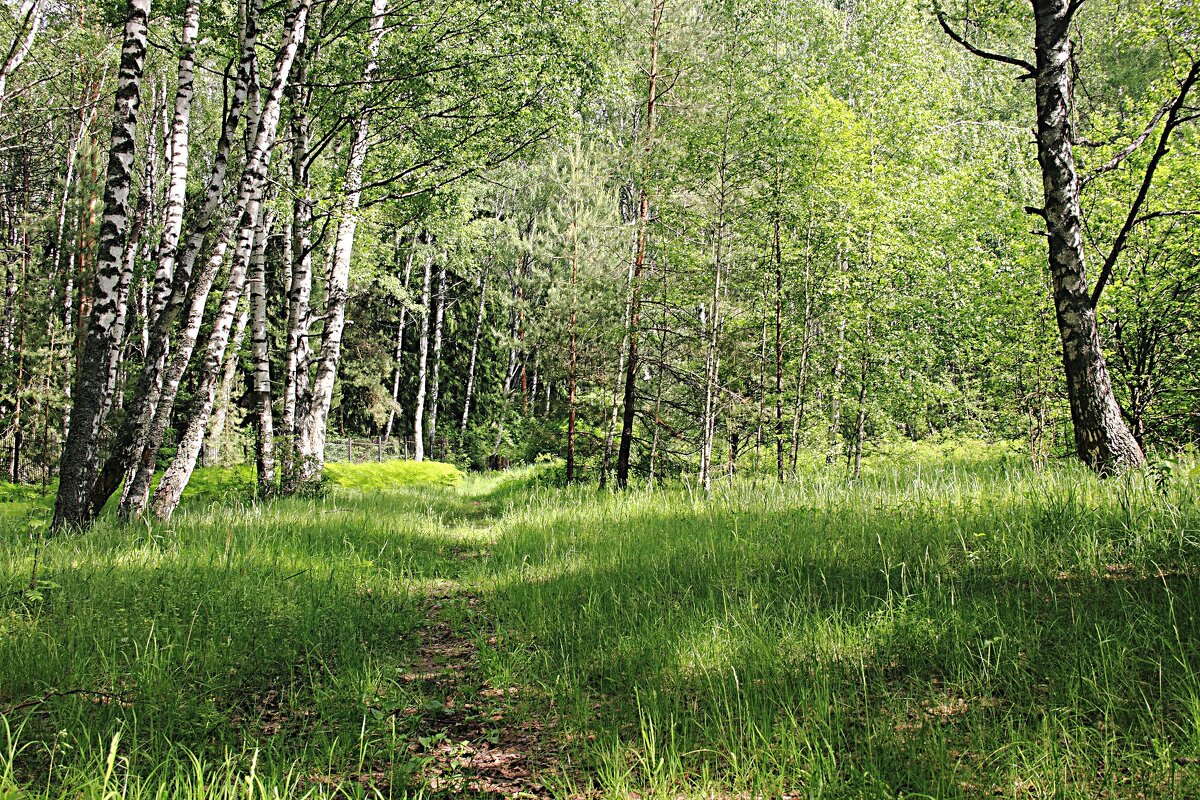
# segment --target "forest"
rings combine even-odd
[[[1200,9],[1189,0],[3,0],[0,28],[0,798],[97,797],[1193,797],[1200,793],[1200,295]]]

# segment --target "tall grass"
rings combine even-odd
[[[793,482],[741,479],[705,495],[686,481],[616,494],[587,487],[553,488],[552,470],[478,479],[452,486],[398,486],[366,467],[323,499],[259,503],[226,489],[193,499],[168,526],[102,524],[90,533],[41,543],[37,529],[13,526],[0,548],[0,797],[419,797],[425,745],[446,723],[432,709],[448,699],[406,679],[433,594],[466,589],[483,600],[479,617],[462,602],[461,623],[482,647],[479,678],[497,687],[524,687],[510,704],[527,718],[499,722],[541,732],[562,756],[558,775],[546,777],[564,795],[587,790],[604,797],[1192,797],[1200,795],[1200,490],[1183,467],[1104,482],[1066,464],[1037,473],[1009,454],[960,450],[929,458],[888,452],[869,460],[858,482],[814,464]],[[33,559],[40,549],[40,580],[29,588]]]
[[[229,498],[224,504],[190,503],[167,525],[119,525],[107,519],[85,535],[63,536],[43,543],[24,531],[6,532],[0,542],[0,797],[231,797],[371,794],[402,797],[416,767],[409,748],[414,732],[395,712],[425,700],[401,679],[424,618],[420,603],[430,583],[454,578],[462,569],[457,550],[478,546],[479,533],[462,522],[476,512],[468,499],[448,488],[425,486],[369,494],[338,489],[324,499],[256,503]],[[36,584],[28,586],[36,552],[42,559]]]
[[[1200,594],[1196,580],[1200,521],[1195,483],[1185,479],[1165,488],[1148,475],[1104,483],[1071,466],[1037,474],[1012,458],[978,461],[874,463],[858,483],[821,469],[788,484],[738,482],[705,498],[685,485],[613,495],[580,488],[537,501],[509,516],[488,575],[502,637],[495,669],[539,682],[554,699],[574,740],[588,743],[577,752],[605,796],[793,795],[818,797],[1147,796],[1193,797],[1200,793]]]

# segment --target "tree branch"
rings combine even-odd
[[[1019,67],[1025,71],[1023,78],[1030,77],[1036,74],[1036,68],[1029,62],[1019,58],[1004,55],[983,50],[973,45],[951,28],[947,21],[945,14],[940,9],[937,13],[938,21],[947,35],[970,53],[984,59]]]
[[[1178,116],[1190,91],[1200,78],[1200,61],[1195,61],[1180,85],[1179,91],[1171,104],[1155,151],[1146,167],[1140,187],[1123,225],[1116,238],[1098,277],[1091,299],[1092,307],[1096,307],[1116,263],[1128,240],[1130,234],[1139,221],[1141,209],[1152,185],[1155,172],[1159,164],[1168,151],[1170,138],[1173,131],[1187,120]]]

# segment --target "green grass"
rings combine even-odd
[[[961,451],[939,459],[893,453],[876,455],[857,483],[817,466],[792,483],[738,481],[705,497],[687,483],[615,494],[585,487],[553,488],[552,468],[440,486],[398,486],[375,465],[358,466],[321,500],[190,502],[168,526],[119,526],[107,520],[91,533],[45,544],[39,587],[25,591],[37,543],[26,532],[0,540],[0,636],[0,778],[0,797],[301,796],[403,796],[420,794],[426,746],[439,727],[441,698],[406,680],[432,592],[469,591],[482,597],[484,612],[452,605],[457,623],[482,646],[479,682],[522,687],[511,724],[533,723],[561,749],[562,774],[546,777],[564,795],[589,787],[604,797],[1138,797],[1196,797],[1200,788],[1200,485],[1184,467],[1105,483],[1067,464],[1037,474],[1013,453]]]

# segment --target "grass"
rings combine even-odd
[[[191,502],[168,527],[101,525],[90,534],[46,543],[39,588],[25,591],[36,543],[25,533],[1,541],[0,616],[0,756],[0,797],[406,796],[431,795],[428,770],[452,709],[483,703],[481,687],[520,687],[501,724],[536,730],[560,755],[546,781],[562,796],[590,792],[603,797],[1195,797],[1200,789],[1200,485],[1185,468],[1105,482],[1067,464],[1037,474],[1013,454],[971,451],[932,458],[894,453],[873,457],[857,483],[815,466],[792,483],[740,480],[705,497],[686,483],[616,494],[586,487],[553,488],[543,472],[379,490],[375,466],[364,465],[322,500]],[[407,680],[433,603],[447,608],[455,628],[479,647],[478,674],[449,689]],[[430,598],[478,596],[481,606]]]

